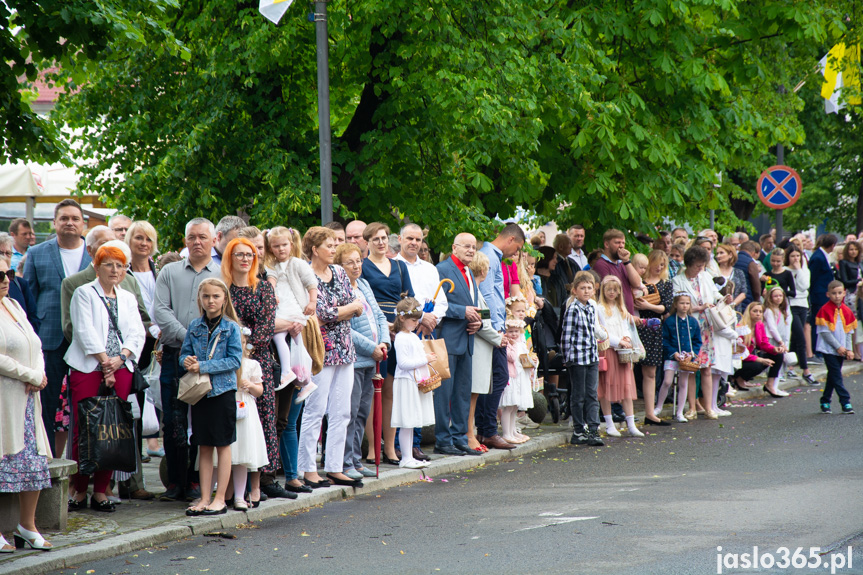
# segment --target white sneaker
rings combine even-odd
[[[663,410],[661,409],[663,408],[657,408],[659,409],[654,409],[654,416],[658,418],[661,414]]]
[[[627,431],[628,435],[632,437],[644,437],[644,434],[639,430],[635,427],[631,427],[633,428],[628,428]]]
[[[721,417],[730,416],[732,415],[732,412],[725,410],[717,408],[715,411],[716,414]]]
[[[606,433],[608,436],[617,437],[621,437],[621,433],[617,430],[616,426],[612,424],[613,425],[606,425]]]

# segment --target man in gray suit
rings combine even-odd
[[[468,266],[476,253],[476,237],[463,232],[456,237],[452,247],[452,256],[437,266],[441,280],[446,279],[453,281],[455,288],[452,293],[447,293],[447,310],[438,327],[439,337],[446,341],[451,377],[443,381],[441,387],[434,391],[435,423],[435,453],[451,455],[480,455],[480,453],[469,448],[467,442],[468,420],[470,404],[474,335],[482,324],[477,302],[478,287]]]
[[[73,199],[62,200],[55,208],[53,224],[57,237],[35,246],[28,251],[24,272],[24,276],[36,301],[37,315],[41,323],[38,335],[42,342],[48,384],[40,393],[43,419],[51,448],[54,449],[54,420],[59,401],[61,387],[68,368],[63,358],[69,346],[63,335],[61,319],[61,284],[64,279],[84,269],[90,264],[91,258],[84,248],[83,232],[85,225],[82,208]]]

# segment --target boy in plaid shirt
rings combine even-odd
[[[574,430],[570,443],[576,445],[603,446],[604,442],[599,435],[599,403],[597,394],[599,367],[599,357],[597,347],[597,338],[606,340],[607,336],[597,319],[595,303],[591,301],[595,290],[594,276],[587,271],[577,272],[571,288],[574,293],[565,312],[561,333],[561,346],[570,378],[570,404]]]

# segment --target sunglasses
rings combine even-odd
[[[5,277],[8,282],[12,282],[16,276],[15,271],[10,269],[4,272],[0,273],[0,282]]]

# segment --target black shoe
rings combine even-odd
[[[550,413],[552,418],[552,422],[556,424],[560,421],[560,401],[558,396],[552,396],[549,400],[548,404]]]
[[[167,489],[164,493],[159,496],[159,500],[168,502],[175,501],[181,501],[185,499],[183,490],[176,485],[169,485]]]
[[[331,483],[336,485],[353,487],[358,488],[362,488],[364,485],[361,479],[354,480],[350,479],[347,480],[336,477],[333,474],[327,473],[326,476]]]
[[[464,455],[464,452],[454,446],[450,445],[448,446],[435,446],[434,453],[438,454],[456,456],[460,456]]]
[[[625,422],[626,418],[623,414],[612,413],[612,418],[614,423],[620,423]]]
[[[88,504],[86,496],[83,500],[79,501],[71,497],[68,502],[68,512],[83,510],[87,508]]]
[[[573,433],[570,440],[570,444],[575,445],[586,445],[588,442],[588,436],[583,433]]]
[[[331,486],[331,482],[327,479],[323,479],[317,482],[314,482],[307,479],[303,479],[304,484],[309,487],[313,489],[323,488],[327,488]]]
[[[185,497],[187,502],[191,502],[201,498],[201,494],[200,485],[197,483],[191,483],[189,487],[185,491]]]
[[[645,425],[666,426],[670,426],[671,425],[668,421],[660,419],[661,420],[656,421],[649,419],[645,418],[644,422],[642,423]]]
[[[108,500],[98,501],[93,497],[91,497],[90,504],[90,508],[95,511],[104,512],[114,512],[115,508],[114,504]]]
[[[430,457],[425,454],[420,447],[413,447],[412,452],[413,458],[419,461],[431,461]]]
[[[604,446],[604,442],[599,435],[598,430],[592,430],[588,432],[587,441],[587,446]]]
[[[460,451],[461,451],[463,455],[474,456],[481,456],[484,452],[479,451],[469,448],[467,444],[455,444],[454,447]]]
[[[296,499],[298,494],[286,490],[277,482],[272,483],[261,487],[261,491],[269,498],[277,498]]]
[[[288,491],[294,493],[312,493],[313,489],[305,485],[295,486],[289,483],[286,483],[285,488]]]
[[[227,513],[227,506],[224,506],[220,509],[214,510],[208,509],[204,509],[199,512],[199,515],[204,516],[209,516],[225,514]]]
[[[398,458],[396,459],[391,459],[385,455],[382,455],[382,459],[381,462],[385,464],[397,466],[399,466],[400,462]]]

